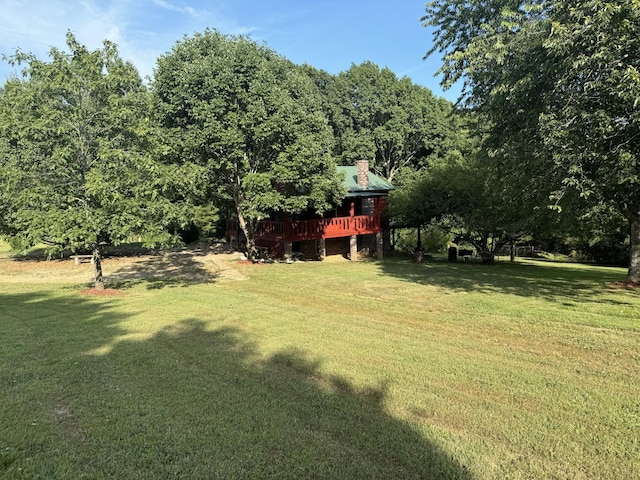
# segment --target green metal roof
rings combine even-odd
[[[366,196],[377,193],[387,193],[395,188],[383,178],[369,171],[368,174],[368,180],[369,186],[366,188],[359,187],[357,183],[357,166],[338,166],[338,172],[345,172],[344,184],[348,192],[347,197]]]

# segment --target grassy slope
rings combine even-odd
[[[640,474],[640,379],[640,293],[609,288],[610,281],[624,278],[623,270],[538,263],[491,266],[438,263],[419,265],[390,261],[382,263],[303,263],[291,265],[237,266],[248,279],[182,286],[134,283],[117,298],[88,298],[77,295],[78,285],[0,284],[0,478],[286,478],[637,478]]]

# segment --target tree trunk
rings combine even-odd
[[[510,243],[510,262],[515,262],[515,243],[516,242],[512,241]]]
[[[101,261],[101,255],[99,247],[96,246],[93,251],[93,258],[95,278],[94,283],[94,288],[97,290],[104,290],[104,284],[102,268]]]
[[[640,284],[640,214],[635,214],[628,211],[624,213],[630,223],[630,259],[627,277],[627,281]]]
[[[481,243],[473,243],[479,256],[481,257],[481,262],[484,264],[494,264],[494,252],[493,247],[495,247],[495,243],[491,242],[491,247],[490,244],[490,238],[491,238],[489,234],[485,234],[482,238]]]
[[[243,232],[245,236],[246,242],[246,256],[249,261],[254,262],[256,258],[257,252],[255,241],[255,234],[253,226],[248,223],[245,218],[241,209],[238,206],[237,211],[238,223]]]
[[[479,252],[479,253],[481,257],[481,262],[484,264],[493,264],[495,259],[494,253],[488,250],[486,250]]]

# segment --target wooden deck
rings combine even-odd
[[[383,230],[379,215],[364,215],[362,216],[353,216],[284,222],[267,220],[259,222],[256,234],[256,240],[263,239],[278,239],[288,242],[292,242],[344,237],[354,235],[374,234]],[[227,220],[227,235],[238,237],[239,231],[237,220]]]

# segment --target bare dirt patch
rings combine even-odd
[[[153,282],[157,285],[196,284],[244,280],[245,276],[237,269],[236,262],[240,255],[236,252],[229,252],[217,246],[204,245],[160,252],[138,251],[115,255],[105,255],[102,262],[105,285],[110,288],[100,291],[88,287],[80,292],[84,295],[112,296],[123,287],[142,282]],[[94,277],[94,266],[87,261],[78,265],[70,258],[48,260],[31,256],[15,258],[8,254],[0,254],[0,283],[48,283],[52,284],[73,283],[92,285]]]
[[[619,289],[633,290],[640,289],[640,283],[628,281],[624,280],[626,281],[618,281],[611,283],[611,287]]]

